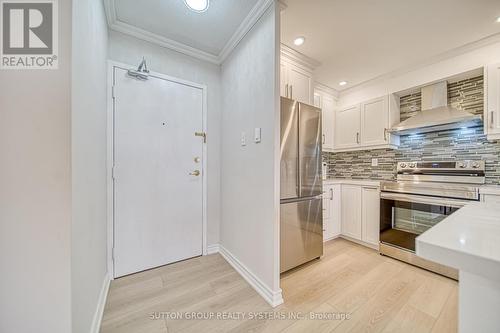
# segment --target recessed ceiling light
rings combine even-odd
[[[295,41],[293,41],[296,46],[298,46],[302,45],[305,41],[305,37],[301,37],[303,36],[299,37],[298,37],[293,40]]]
[[[340,84],[338,85],[343,86],[347,84],[347,82],[346,81],[342,81],[338,83]]]
[[[500,23],[500,15],[498,18],[497,16],[496,22],[499,23]]]
[[[198,12],[203,12],[207,10],[209,6],[209,0],[184,0],[186,5],[192,10]]]

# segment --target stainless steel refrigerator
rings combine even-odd
[[[280,221],[280,272],[284,272],[323,255],[322,196],[321,125],[321,110],[312,106],[281,97],[281,165],[280,210],[281,214]]]

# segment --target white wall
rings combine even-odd
[[[208,192],[207,205],[207,245],[219,243],[220,203],[220,137],[221,107],[220,98],[221,94],[220,85],[220,66],[216,65],[175,52],[115,31],[110,31],[109,59],[136,66],[145,55],[150,70],[198,83],[207,85],[207,148],[208,152],[207,169],[207,188]]]
[[[371,81],[358,87],[354,87],[341,92],[339,102],[342,106],[346,106],[390,93],[401,91],[426,84],[462,73],[473,70],[488,64],[500,61],[500,42],[496,42],[458,55],[419,67],[413,70],[397,74],[393,76]]]
[[[72,228],[71,258],[72,278],[72,333],[90,333],[102,287],[109,278],[107,274],[107,235],[106,176],[107,139],[106,134],[106,99],[108,32],[102,0],[79,0],[73,4],[73,55],[72,78]]]
[[[223,108],[222,123],[222,200],[221,245],[241,263],[271,291],[281,294],[279,287],[279,175],[276,168],[279,164],[279,81],[278,73],[279,65],[279,16],[273,4],[266,12],[222,65]],[[253,134],[256,127],[262,128],[262,142],[257,144],[253,142]],[[240,140],[241,132],[246,132],[247,146],[241,146]]]
[[[59,70],[0,70],[0,332],[18,332],[71,333],[70,256],[71,190],[71,121],[70,117],[71,109],[71,1],[59,1]]]

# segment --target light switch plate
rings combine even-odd
[[[241,132],[241,137],[240,142],[241,140],[241,146],[246,146],[246,134],[245,132]]]
[[[374,167],[378,166],[378,158],[372,158],[371,162],[371,166]]]
[[[260,143],[261,141],[261,128],[255,128],[254,133],[254,142],[256,143]]]

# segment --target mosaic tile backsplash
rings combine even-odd
[[[400,161],[463,160],[486,160],[486,184],[500,184],[500,142],[488,142],[481,126],[477,128],[459,129],[415,135],[401,136],[401,144],[398,150],[384,149],[335,153],[323,153],[323,159],[328,165],[328,177],[344,178],[394,180],[396,175],[396,163]],[[458,108],[477,114],[483,114],[483,76],[477,77],[448,84],[448,103]],[[400,101],[401,109],[401,120],[406,119],[421,110],[421,99],[420,92],[401,97]],[[372,158],[378,158],[378,167],[371,167]]]

